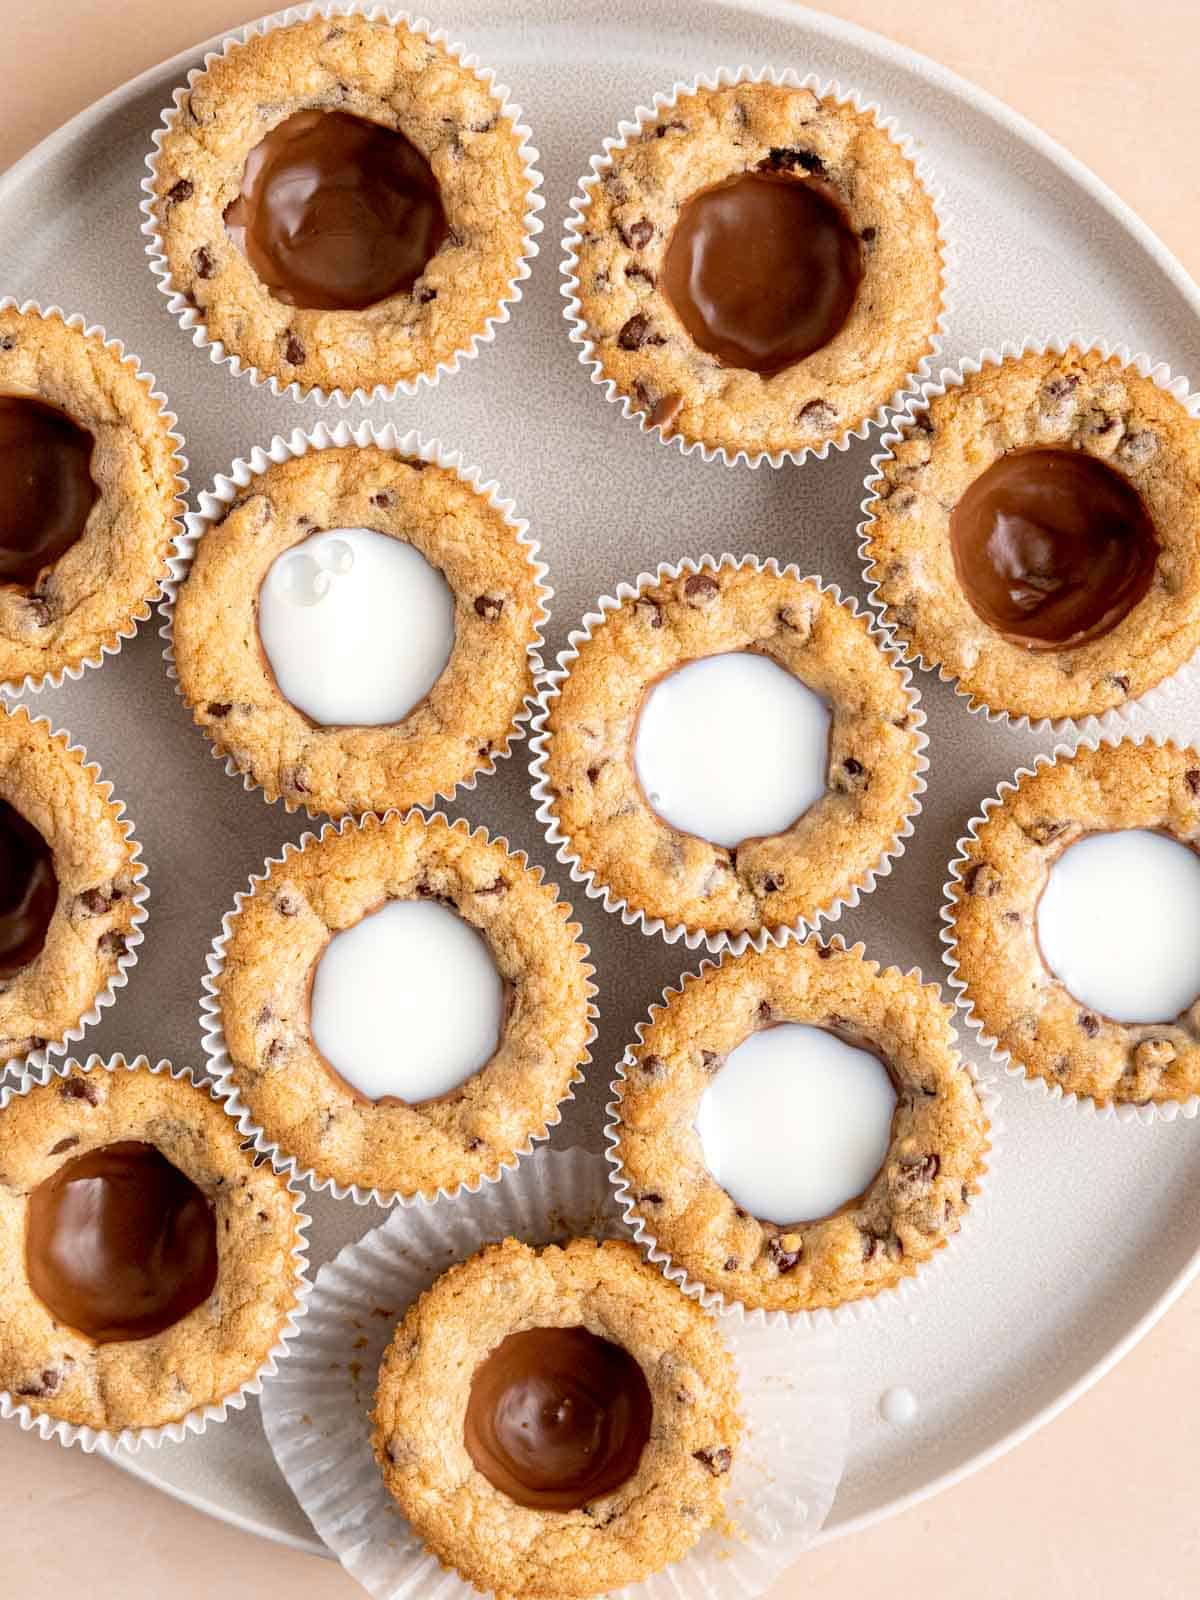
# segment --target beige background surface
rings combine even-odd
[[[891,1597],[988,1600],[1182,1600],[1200,1593],[1200,1530],[1192,1486],[1200,1475],[1200,1438],[1193,1397],[1200,1354],[1199,1285],[1127,1360],[1072,1410],[1016,1452],[953,1491],[858,1537],[813,1552],[772,1593],[772,1600]],[[1200,274],[1200,205],[1196,204],[1195,75],[1200,59],[1200,0],[842,0],[823,9],[885,33],[970,78],[1020,110],[1079,156],[1136,208],[1196,276]],[[66,1591],[94,1600],[205,1600],[235,1592],[245,1600],[279,1594],[310,1600],[350,1600],[361,1591],[338,1568],[226,1528],[147,1489],[106,1464],[22,1434],[9,1424],[0,1429],[0,1502],[5,1528],[0,1554],[0,1594],[15,1600],[48,1600]],[[0,170],[78,110],[137,72],[256,11],[251,0],[0,0]]]

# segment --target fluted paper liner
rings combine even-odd
[[[723,553],[718,559],[709,554],[639,574],[634,583],[619,583],[614,595],[604,595],[568,636],[567,648],[559,653],[556,667],[545,672],[530,728],[532,794],[547,841],[589,899],[601,901],[605,910],[619,915],[625,926],[637,926],[647,936],[661,935],[669,945],[681,940],[689,950],[702,946],[713,956],[727,949],[737,954],[751,946],[761,951],[773,929],[736,933],[698,929],[650,916],[599,881],[594,870],[586,868],[557,820],[554,808],[556,796],[545,767],[552,734],[548,730],[549,712],[584,644],[609,615],[653,585],[676,581],[683,574],[751,567],[760,572],[809,581],[856,617],[867,620],[869,635],[902,679],[915,738],[915,777],[909,807],[896,833],[860,882],[790,930],[802,935],[838,921],[844,909],[857,907],[879,879],[889,875],[913,833],[927,785],[923,774],[928,770],[926,720],[911,670],[904,666],[889,633],[852,597],[815,575],[804,575],[793,562],[781,567],[777,560]]]
[[[65,1446],[77,1445],[85,1452],[136,1451],[143,1447],[156,1448],[165,1441],[180,1443],[188,1437],[204,1433],[209,1423],[223,1423],[230,1411],[244,1410],[248,1397],[263,1393],[264,1381],[277,1373],[300,1329],[311,1287],[308,1275],[308,1246],[304,1235],[310,1221],[303,1205],[303,1193],[298,1184],[289,1181],[287,1185],[297,1222],[297,1241],[291,1253],[296,1280],[296,1301],[275,1342],[252,1376],[219,1401],[197,1407],[177,1421],[151,1427],[102,1430],[71,1424],[46,1413],[32,1411],[27,1403],[0,1389],[0,1417],[15,1419],[23,1430],[37,1432],[44,1440],[53,1438]],[[26,1072],[17,1085],[0,1088],[0,1113],[15,1098],[81,1065],[84,1071],[144,1070],[193,1083],[198,1081],[191,1071],[162,1059],[152,1066],[144,1054],[130,1060],[119,1054],[106,1059],[92,1053],[82,1064],[72,1059],[38,1071]]]
[[[323,422],[307,432],[296,427],[285,437],[275,434],[267,446],[254,446],[247,457],[236,459],[226,473],[218,475],[211,489],[199,495],[199,510],[186,513],[184,530],[177,539],[159,609],[167,674],[186,705],[175,662],[173,623],[176,600],[189,571],[198,544],[208,527],[222,520],[241,490],[271,465],[330,447],[372,446],[401,455],[415,457],[449,470],[501,515],[534,572],[539,610],[526,652],[533,681],[503,740],[475,772],[447,790],[439,790],[421,805],[452,803],[457,795],[475,790],[480,778],[495,773],[497,761],[511,757],[513,745],[522,739],[536,706],[535,690],[545,671],[541,652],[553,591],[547,582],[548,568],[540,558],[540,543],[530,535],[528,522],[515,514],[515,502],[502,496],[496,479],[484,480],[479,469],[465,465],[460,451],[447,449],[437,438],[426,439],[412,429],[400,434],[391,422],[383,426],[362,422],[354,426],[343,420],[330,427]],[[246,792],[259,791],[267,799],[258,780],[223,749],[212,729],[200,729],[210,744],[213,757],[222,761],[229,776],[241,778]],[[302,809],[312,821],[325,814],[318,808],[281,793],[277,798],[290,814]]]
[[[943,348],[947,322],[953,310],[953,284],[957,261],[948,233],[948,217],[941,188],[935,181],[928,162],[918,155],[913,139],[899,131],[895,118],[884,116],[878,104],[833,80],[824,81],[812,72],[802,77],[791,69],[742,66],[736,69],[724,68],[686,82],[677,79],[669,93],[656,93],[651,106],[638,105],[632,119],[619,122],[617,136],[604,139],[601,152],[590,159],[590,173],[581,178],[571,204],[563,238],[560,291],[567,302],[563,312],[579,360],[609,401],[620,403],[623,417],[641,420],[642,430],[678,446],[686,457],[698,451],[702,461],[743,462],[752,467],[826,459],[832,448],[844,453],[853,438],[866,439],[872,428],[885,428],[891,414],[903,406],[906,396],[928,377]],[[900,151],[930,198],[938,225],[941,291],[938,317],[930,334],[930,349],[887,402],[841,434],[820,444],[783,451],[733,452],[697,439],[688,441],[664,424],[651,424],[648,412],[606,375],[596,354],[579,297],[578,252],[594,187],[613,166],[613,155],[641,136],[642,129],[674,108],[678,100],[702,89],[713,90],[744,82],[761,83],[810,90],[819,98],[848,106],[873,121]]]
[[[388,1495],[372,1454],[370,1417],[379,1362],[404,1311],[447,1267],[506,1235],[539,1244],[580,1234],[624,1237],[601,1157],[575,1149],[541,1151],[504,1184],[479,1195],[397,1213],[320,1269],[299,1347],[263,1398],[263,1424],[280,1469],[315,1528],[349,1573],[379,1600],[466,1600],[475,1592],[424,1548]],[[746,1436],[734,1459],[725,1500],[729,1529],[710,1529],[683,1559],[660,1573],[613,1593],[622,1600],[748,1600],[762,1594],[816,1536],[830,1508],[844,1465],[849,1416],[835,1340],[821,1331],[799,1336],[782,1324],[751,1326],[731,1318],[720,1329],[736,1363]]]
[[[393,809],[379,818],[374,814],[327,823],[317,835],[306,831],[298,843],[287,842],[278,856],[267,858],[261,871],[251,875],[247,889],[238,893],[208,954],[200,1010],[203,1046],[214,1081],[212,1090],[236,1119],[240,1131],[253,1142],[255,1150],[271,1160],[277,1171],[291,1173],[315,1192],[329,1191],[336,1199],[349,1198],[360,1206],[373,1202],[383,1206],[417,1207],[465,1193],[474,1195],[498,1183],[540,1144],[549,1138],[592,1060],[590,1047],[597,1036],[594,974],[588,945],[582,940],[578,923],[568,923],[585,966],[588,1024],[583,1054],[553,1117],[539,1130],[532,1132],[523,1146],[493,1172],[455,1186],[436,1186],[411,1195],[356,1184],[344,1185],[331,1177],[319,1177],[312,1167],[301,1168],[299,1162],[266,1134],[244,1101],[238,1089],[221,1017],[219,986],[234,920],[244,903],[275,867],[331,835],[386,822],[401,814]],[[524,851],[513,851],[505,837],[492,837],[484,826],[473,827],[463,818],[451,823],[443,812],[420,817],[425,823],[442,823],[453,831],[503,847],[519,871],[532,871],[540,884],[546,882],[543,870],[530,862]],[[558,897],[558,902],[573,917],[571,905]],[[557,898],[557,886],[547,885]]]
[[[495,339],[497,328],[511,319],[512,309],[523,297],[522,284],[530,275],[543,225],[538,214],[545,207],[538,151],[532,144],[532,129],[522,121],[522,108],[510,100],[508,89],[462,45],[453,42],[446,31],[393,6],[351,2],[295,6],[263,18],[227,35],[219,49],[206,53],[202,65],[189,71],[186,82],[177,88],[153,135],[153,150],[144,158],[148,173],[139,185],[146,197],[139,204],[150,267],[169,310],[197,349],[207,350],[211,360],[258,387],[266,384],[277,398],[286,395],[298,403],[311,399],[319,406],[390,401],[434,387],[443,375],[455,373]],[[184,100],[213,62],[254,37],[320,16],[327,18],[359,14],[371,21],[399,22],[447,51],[486,86],[501,116],[511,123],[529,190],[521,254],[501,302],[466,344],[433,370],[390,384],[376,384],[369,392],[359,387],[350,391],[282,380],[278,375],[265,374],[209,335],[203,311],[174,286],[155,210],[155,185],[162,140],[175,123]]]
[[[1007,361],[1050,353],[1063,355],[1073,348],[1083,355],[1098,354],[1104,361],[1113,357],[1177,399],[1191,415],[1200,419],[1200,394],[1193,394],[1184,376],[1172,376],[1170,366],[1143,353],[1132,354],[1127,346],[1077,336],[1042,339],[1027,338],[1020,344],[1009,341],[984,349],[977,358],[964,359],[956,368],[942,368],[938,379],[924,382],[879,441],[880,450],[871,457],[858,529],[859,547],[869,602],[895,640],[903,660],[911,666],[938,674],[970,712],[992,725],[1006,725],[1024,731],[1061,737],[1077,727],[1103,733],[1124,727],[1137,712],[1157,713],[1170,709],[1173,698],[1185,684],[1194,685],[1200,650],[1140,695],[1103,712],[1070,717],[1032,717],[992,706],[961,685],[957,675],[941,664],[927,659],[889,618],[888,608],[880,596],[870,549],[872,524],[884,467],[918,415],[928,412],[931,402],[988,367],[998,367]]]

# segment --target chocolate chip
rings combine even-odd
[[[929,410],[925,409],[917,413],[913,419],[913,428],[932,436],[935,431],[935,427]]]
[[[1004,913],[1003,921],[1012,924],[1019,924],[1021,921],[1021,914],[1017,911],[1011,910]]]
[[[192,258],[192,265],[197,277],[206,280],[213,277],[216,265],[214,256],[208,246],[200,246],[194,252]]]
[[[232,709],[232,703],[228,702],[213,702],[206,704],[206,714],[218,721],[228,716]]]
[[[767,157],[758,163],[758,171],[794,171],[798,169],[813,175],[824,175],[826,171],[825,163],[813,150],[796,147],[771,147]]]
[[[654,629],[660,629],[663,625],[663,617],[662,610],[658,603],[652,600],[643,598],[635,601],[635,612]]]
[[[1109,674],[1107,677],[1109,682],[1123,694],[1127,694],[1130,687],[1130,680],[1128,676],[1124,674]]]
[[[772,1006],[769,1000],[763,999],[759,1004],[756,1010],[756,1016],[761,1023],[767,1023],[771,1021],[774,1015]]]
[[[15,348],[16,340],[14,336],[10,335],[4,335],[0,337],[0,352],[8,352]]]
[[[378,508],[385,508],[393,506],[396,501],[396,497],[392,490],[383,489],[373,492],[370,497],[371,504]]]
[[[78,1145],[80,1141],[77,1136],[68,1136],[58,1140],[48,1153],[52,1156],[60,1154]]]
[[[43,1370],[35,1377],[15,1389],[15,1393],[20,1397],[42,1398],[54,1395],[61,1385],[62,1373],[55,1369],[49,1368]]]
[[[498,876],[491,884],[477,888],[474,892],[478,896],[498,896],[507,892],[509,886],[507,882],[502,876]]]
[[[276,894],[273,904],[278,914],[286,918],[295,917],[301,909],[301,900],[289,891],[283,890]]]
[[[689,577],[683,587],[684,598],[692,605],[698,607],[711,605],[719,595],[720,587],[716,579],[707,573],[702,572]]]
[[[1100,1023],[1097,1017],[1091,1013],[1081,1012],[1077,1018],[1078,1025],[1087,1037],[1092,1038],[1096,1037],[1100,1030]]]
[[[1151,430],[1143,430],[1136,433],[1127,435],[1118,447],[1116,454],[1126,465],[1140,466],[1147,462],[1157,453],[1160,443],[1159,436]]]
[[[634,1199],[635,1204],[659,1205],[663,1203],[663,1197],[661,1193],[649,1191],[635,1194]]]
[[[786,887],[786,875],[782,872],[777,870],[763,875],[758,881],[757,892],[763,895],[778,893]]]
[[[267,1045],[263,1053],[263,1059],[269,1065],[277,1064],[287,1053],[287,1043],[280,1037],[274,1037]]]
[[[640,1059],[636,1064],[644,1077],[653,1080],[661,1080],[667,1076],[667,1070],[665,1062],[661,1056],[654,1054],[650,1054]]]
[[[665,337],[650,328],[649,319],[643,314],[637,313],[623,325],[618,335],[618,343],[621,348],[628,351],[635,351],[648,346],[660,346],[666,343]]]
[[[720,1476],[728,1473],[732,1464],[732,1450],[727,1446],[722,1445],[710,1447],[693,1452],[694,1458],[707,1468],[713,1476]]]
[[[128,938],[125,933],[114,929],[106,932],[101,935],[97,943],[98,950],[118,958],[126,953],[128,942]]]
[[[822,431],[828,431],[837,425],[839,414],[835,406],[823,399],[814,399],[807,402],[797,414],[797,421]]]
[[[963,876],[962,880],[965,891],[969,894],[990,898],[998,891],[1000,884],[1000,877],[988,862],[978,862],[971,866]]]
[[[285,342],[284,359],[286,363],[295,366],[303,365],[307,357],[304,344],[296,334],[290,332]]]
[[[105,914],[111,909],[112,900],[98,889],[92,889],[81,893],[78,899],[78,903],[84,913],[90,916],[97,916]]]
[[[502,597],[491,595],[481,595],[474,602],[474,608],[477,615],[489,622],[494,622],[498,621],[502,613],[504,602]]]
[[[1051,400],[1060,401],[1072,394],[1079,384],[1080,379],[1078,374],[1064,374],[1051,379],[1044,385],[1043,392]]]
[[[99,1104],[100,1095],[96,1085],[87,1077],[71,1077],[63,1080],[59,1090],[60,1096],[65,1099],[81,1100],[92,1106]]]
[[[668,131],[686,131],[686,125],[683,121],[673,120],[668,122],[658,124],[655,129],[655,138],[662,139]]]
[[[419,304],[428,304],[437,299],[438,291],[431,287],[426,285],[421,287],[416,294],[416,299]]]
[[[31,596],[26,599],[26,606],[35,627],[45,628],[51,623],[51,608],[44,598]]]
[[[932,1152],[923,1155],[907,1156],[900,1160],[900,1177],[908,1186],[925,1187],[932,1183],[940,1170],[940,1158],[937,1153]]]
[[[818,959],[827,960],[831,958],[834,953],[834,947],[822,944],[817,944],[814,949]]]
[[[1188,769],[1184,774],[1184,780],[1187,787],[1193,796],[1200,795],[1200,769]]]
[[[465,1148],[468,1153],[472,1153],[483,1147],[484,1141],[476,1136],[472,1136],[466,1143]]]
[[[775,1267],[778,1274],[782,1276],[794,1269],[801,1260],[803,1251],[802,1242],[799,1235],[789,1234],[772,1237],[767,1244],[766,1252],[768,1259]],[[795,1241],[794,1249],[789,1247],[783,1240]]]
[[[1068,820],[1053,820],[1041,818],[1022,828],[1027,836],[1040,845],[1046,845],[1056,841],[1073,826]]]
[[[194,186],[191,180],[183,178],[176,182],[168,192],[166,198],[168,204],[176,204],[190,199],[194,192]]]
[[[705,1071],[713,1072],[720,1066],[722,1058],[719,1053],[708,1049],[701,1049],[701,1065]]]
[[[608,764],[606,762],[598,765],[591,765],[586,770],[586,775],[590,784],[595,785],[599,777],[602,765]]]
[[[619,229],[622,239],[630,249],[643,249],[653,237],[654,231],[653,224],[644,217],[630,225]]]
[[[807,636],[811,631],[811,613],[799,610],[790,604],[779,608],[776,614],[777,620],[781,626],[792,632],[801,633]]]
[[[857,777],[862,775],[864,771],[863,765],[854,757],[845,758],[842,764],[845,772],[852,777]]]
[[[724,1270],[730,1273],[737,1272],[740,1268],[740,1262],[737,1257],[731,1256],[724,1261]]]
[[[871,243],[876,239],[878,230],[875,226],[868,226],[860,231],[860,237],[864,243]]]
[[[654,273],[644,266],[634,264],[629,266],[625,270],[626,279],[636,279],[644,281],[651,288],[655,287],[656,281]]]
[[[293,768],[283,775],[284,787],[300,794],[306,794],[310,792],[309,786],[300,769]]]

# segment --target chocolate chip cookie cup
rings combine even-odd
[[[1095,1116],[1139,1123],[1194,1117],[1200,1107],[1200,933],[1192,923],[1200,903],[1200,752],[1165,739],[1084,741],[1073,751],[1063,746],[1006,780],[969,823],[948,871],[941,935],[950,982],[967,1021],[997,1062],[1047,1098]]]
[[[646,933],[715,951],[763,942],[771,928],[805,929],[835,919],[887,874],[914,828],[927,765],[920,699],[885,632],[835,588],[772,560],[706,556],[646,573],[599,600],[548,674],[531,728],[533,793],[547,837],[586,894]]]
[[[1104,343],[1056,340],[1003,345],[923,386],[873,459],[860,528],[861,552],[873,601],[901,644],[907,661],[938,672],[973,710],[995,721],[1059,732],[1088,717],[1116,728],[1136,704],[1150,709],[1173,675],[1188,669],[1200,642],[1200,401],[1166,366]]]
[[[336,817],[448,801],[509,755],[532,713],[549,589],[535,539],[497,487],[436,442],[387,427],[341,424],[279,438],[234,463],[187,517],[162,606],[167,671],[227,771],[289,810]]]
[[[798,1325],[867,1312],[922,1288],[980,1202],[998,1142],[997,1097],[958,1052],[952,1010],[917,970],[882,969],[857,946],[792,939],[706,963],[663,994],[618,1067],[606,1131],[615,1193],[635,1237],[670,1280],[711,1310],[785,1314]]]
[[[5,888],[0,911],[0,1076],[26,1066],[39,1067],[80,1040],[126,984],[144,934],[149,892],[139,844],[111,785],[67,733],[53,731],[47,718],[32,719],[25,706],[0,708],[0,860]]]
[[[592,970],[571,910],[523,855],[464,822],[412,812],[332,825],[283,849],[236,899],[209,956],[201,1020],[215,1088],[257,1150],[317,1189],[364,1204],[431,1200],[496,1182],[557,1125],[587,1062],[595,1035]]]
[[[928,373],[938,351],[948,307],[946,225],[929,170],[891,120],[853,91],[788,71],[741,69],[674,85],[605,140],[573,202],[564,240],[565,315],[581,361],[626,416],[705,461],[798,463],[867,436]]]
[[[198,1434],[260,1392],[296,1335],[308,1292],[304,1232],[308,1224],[298,1190],[243,1148],[235,1126],[207,1088],[168,1062],[94,1056],[25,1075],[17,1086],[0,1089],[0,1256],[5,1286],[5,1315],[0,1320],[0,1416],[81,1449],[152,1446]]]
[[[427,24],[381,6],[332,5],[292,8],[233,33],[176,92],[154,135],[141,207],[150,265],[173,316],[212,360],[294,399],[345,404],[414,394],[475,356],[520,299],[541,228],[541,178],[529,129],[492,72]]]
[[[753,1600],[816,1538],[833,1499],[845,1457],[848,1417],[837,1343],[828,1331],[799,1336],[784,1326],[749,1326],[731,1317],[718,1326],[636,1257],[619,1222],[602,1158],[584,1151],[544,1149],[497,1188],[399,1212],[321,1269],[298,1350],[263,1397],[263,1423],[281,1469],[321,1537],[354,1578],[372,1593],[421,1600],[447,1582],[439,1558],[458,1561],[464,1577],[518,1600],[557,1551],[552,1593],[577,1600],[620,1578],[613,1564],[642,1558],[655,1568],[690,1544],[669,1569],[643,1578],[637,1594],[658,1600],[699,1592],[726,1600]],[[653,1398],[653,1432],[640,1466],[673,1459],[671,1500],[653,1489],[643,1499],[660,1538],[651,1549],[629,1504],[632,1482],[593,1497],[589,1510],[532,1511],[504,1495],[472,1464],[463,1437],[468,1342],[474,1356],[484,1322],[498,1340],[504,1310],[527,1313],[524,1324],[600,1335],[636,1361]],[[433,1463],[419,1528],[400,1518],[371,1445],[376,1410],[382,1462],[390,1478],[412,1473],[416,1456],[453,1464],[461,1529],[504,1514],[523,1536],[495,1539],[488,1572],[468,1565],[464,1548],[432,1543],[445,1503],[432,1492],[442,1468]],[[462,1334],[444,1308],[447,1285],[479,1274],[482,1249],[489,1269],[478,1300],[479,1329]],[[427,1372],[399,1372],[407,1351],[396,1342],[397,1326],[421,1320],[430,1372],[438,1373],[436,1408],[416,1397]],[[736,1436],[720,1432],[730,1356],[740,1423]],[[397,1446],[384,1406],[409,1416],[412,1453]],[[562,1279],[565,1295],[545,1314],[543,1285]],[[704,1531],[708,1511],[723,1494],[724,1514]],[[375,1375],[390,1346],[384,1381],[377,1403]],[[610,1286],[603,1295],[587,1290],[602,1277]],[[632,1305],[629,1286],[646,1297]]]
[[[150,614],[167,572],[167,557],[182,517],[187,465],[174,416],[150,375],[120,341],[57,308],[0,298],[0,690],[26,694],[74,680],[118,651]]]

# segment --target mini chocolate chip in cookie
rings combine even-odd
[[[474,609],[477,615],[487,622],[494,622],[498,621],[502,613],[504,605],[503,597],[490,594],[478,596],[474,602]]]

